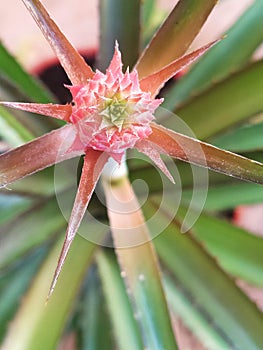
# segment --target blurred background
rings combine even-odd
[[[32,71],[38,65],[54,56],[48,45],[40,32],[36,27],[33,20],[24,7],[22,1],[18,0],[0,1],[0,39],[28,70]],[[55,19],[66,35],[71,41],[80,51],[84,51],[96,48],[98,44],[98,0],[43,0],[43,4],[48,8],[49,12]],[[219,37],[241,14],[254,0],[219,0],[218,3],[198,37],[191,47],[199,46],[203,43]],[[169,11],[178,0],[158,0],[159,4],[160,10]]]

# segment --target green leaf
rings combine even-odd
[[[164,107],[170,109],[178,108],[181,103],[184,102],[194,94],[200,93],[200,91],[211,86],[214,82],[222,79],[232,72],[237,70],[247,62],[255,50],[261,43],[263,39],[263,28],[262,24],[263,8],[263,4],[261,0],[255,0],[249,10],[248,8],[227,33],[225,38],[219,44],[214,47],[194,65],[190,72],[180,79],[171,91],[167,95],[165,100]]]
[[[263,150],[263,137],[262,139],[263,131],[263,121],[255,124],[249,124],[233,130],[227,132],[214,138],[213,138],[212,142],[215,146],[226,149],[236,152],[245,152],[259,150]]]
[[[98,274],[93,265],[89,270],[88,276],[85,282],[84,295],[79,304],[77,316],[77,321],[80,339],[80,350],[105,350],[114,348],[112,329],[108,312],[106,309],[106,304]],[[118,335],[121,335],[120,331]],[[119,307],[117,309],[119,312]]]
[[[71,311],[76,297],[78,295],[79,289],[91,260],[95,247],[96,246],[79,236],[76,236],[56,289],[51,299],[46,306],[45,303],[52,277],[52,271],[54,271],[61,246],[61,240],[53,249],[35,278],[10,328],[4,343],[4,348],[12,350],[53,350],[55,347]]]
[[[216,219],[204,217],[202,216],[193,229],[194,235],[206,246],[208,251],[214,256],[216,257],[224,269],[234,276],[245,280],[259,286],[263,286],[262,270],[263,266],[262,261],[263,256],[262,252],[263,244],[263,239],[222,221],[217,221]],[[210,225],[209,233],[208,230],[206,225]]]
[[[263,187],[256,184],[248,183],[241,183],[231,183],[214,185],[210,183],[204,208],[207,211],[219,211],[233,209],[239,205],[261,203],[263,196]],[[192,198],[192,190],[183,190],[182,197],[183,203],[187,203],[189,204]],[[195,188],[196,193],[204,191],[201,185],[200,188]]]
[[[144,51],[140,57],[136,67],[141,78],[153,73],[159,70],[181,56],[187,49],[200,30],[217,1],[215,0],[200,0],[196,2],[189,0],[181,0],[174,8]]]
[[[263,264],[263,239],[235,226],[228,222],[214,217],[203,214],[202,213],[192,228],[192,233],[195,238],[200,241],[210,254],[216,258],[221,266],[229,273],[237,278],[244,279],[256,285],[263,286],[263,278],[262,274]],[[182,222],[186,213],[186,209],[182,207],[177,212],[176,217],[178,221]]]
[[[110,221],[116,254],[118,258],[120,269],[128,290],[140,329],[142,336],[144,347],[153,350],[162,348],[165,349],[177,349],[172,328],[169,314],[160,278],[160,272],[156,255],[150,240],[151,237],[148,232],[138,203],[130,185],[126,178],[122,178],[110,184],[109,180],[104,179],[104,188],[106,197],[108,214]]]
[[[156,0],[147,0],[143,2],[142,7],[143,5],[142,12],[142,19],[144,26],[148,26],[152,16],[155,11],[156,5]]]
[[[143,346],[140,333],[133,312],[120,272],[119,268],[113,254],[108,251],[98,253],[97,260],[105,296],[111,319],[113,324],[115,337],[117,343],[120,349],[135,350],[137,349],[142,350]]]
[[[140,44],[140,8],[141,4],[139,0],[99,0],[100,22],[100,41],[99,68],[105,70],[108,66],[113,55],[115,42],[116,40],[119,42],[120,50],[122,53],[123,62],[126,69],[128,65],[131,69],[133,67],[138,57]]]
[[[167,15],[167,11],[163,9],[160,8],[160,6],[157,6],[156,0],[147,0],[142,2],[142,17],[141,32],[143,40],[143,47],[144,47],[148,44],[152,37]]]
[[[52,196],[54,193],[54,167],[49,167],[39,172],[34,174],[29,177],[24,178],[8,186],[7,193],[9,188],[11,189],[13,193],[27,197],[36,199],[40,199],[43,197]],[[57,193],[64,190],[68,187],[68,176],[64,178],[61,177],[59,182],[60,183],[56,182],[56,189]]]
[[[260,152],[250,152],[246,154],[249,158],[252,158],[258,161],[263,163],[263,152],[259,151]]]
[[[31,256],[27,257],[21,262],[15,268],[8,272],[8,276],[4,277],[8,279],[4,286],[0,288],[1,299],[0,300],[0,343],[8,329],[9,323],[14,315],[16,310],[19,306],[21,299],[38,268],[43,259],[46,254],[46,246],[34,252]]]
[[[41,103],[47,103],[52,101],[53,97],[50,92],[46,89],[44,87],[36,78],[34,78],[23,69],[15,59],[6,49],[0,42],[0,73],[2,74],[14,83],[23,93],[27,95],[30,100]]]
[[[19,257],[25,255],[28,251],[42,243],[58,232],[65,228],[66,224],[65,220],[61,213],[55,200],[50,199],[36,205],[35,203],[25,212],[19,217],[4,225],[2,225],[1,230],[0,266],[2,267],[14,261]]]
[[[4,108],[0,105],[0,134],[1,138],[7,142],[10,146],[14,147],[19,146],[24,143],[33,139],[33,134],[25,128],[23,124],[19,121],[10,113]]]
[[[154,223],[155,230],[161,225],[166,225],[167,227],[161,235],[156,238],[154,242],[158,252],[168,268],[170,272],[180,284],[186,292],[190,294],[194,305],[200,306],[201,311],[210,322],[211,327],[215,328],[219,336],[224,338],[227,343],[229,348],[237,348],[241,350],[260,350],[263,343],[263,335],[261,330],[263,326],[263,317],[261,312],[235,284],[227,275],[206,252],[201,245],[196,242],[190,234],[181,234],[175,222],[166,211],[158,210],[158,219]],[[154,215],[157,206],[148,204],[146,209],[147,217]]]
[[[250,65],[240,72],[236,73],[195,97],[185,105],[175,111],[187,124],[199,138],[207,138],[231,126],[263,111],[263,101],[262,97],[263,91],[263,80],[259,78],[263,73],[263,61],[259,61]]]
[[[209,318],[205,313],[201,304],[197,304],[193,299],[191,294],[186,291],[183,285],[176,281],[173,274],[173,279],[166,274],[163,279],[164,283],[165,291],[170,308],[170,312],[182,320],[183,322],[191,331],[202,343],[207,349],[220,350],[229,348],[229,343],[225,337],[219,332],[215,325],[214,326]]]
[[[32,199],[28,198],[25,197],[18,194],[10,193],[2,191],[2,193],[0,193],[0,225],[2,225],[29,208],[32,204]]]

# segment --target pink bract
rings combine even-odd
[[[152,132],[150,123],[154,118],[153,114],[156,108],[162,103],[163,99],[153,99],[150,92],[146,92],[141,90],[137,72],[135,69],[130,73],[128,69],[124,74],[122,71],[122,63],[121,54],[116,43],[114,56],[105,74],[97,70],[93,77],[87,81],[87,84],[69,87],[73,97],[73,104],[72,113],[68,121],[75,124],[78,131],[78,136],[84,147],[106,152],[117,161],[121,160],[122,156],[127,149],[135,146],[136,142],[149,136]]]

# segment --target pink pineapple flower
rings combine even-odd
[[[171,176],[161,158],[159,153],[164,153],[173,157],[251,181],[262,183],[262,165],[248,160],[186,136],[167,129],[154,123],[154,112],[163,100],[155,98],[165,82],[199,57],[212,46],[214,42],[174,61],[160,70],[140,79],[136,69],[123,73],[121,55],[116,43],[114,56],[105,74],[99,71],[93,72],[55,24],[39,0],[22,0],[33,17],[60,61],[72,84],[69,88],[73,97],[73,103],[68,105],[2,102],[2,105],[64,120],[68,124],[0,156],[0,187],[6,185],[61,161],[80,155],[85,155],[83,168],[79,185],[68,226],[64,243],[52,283],[49,296],[53,291],[72,242],[87,208],[88,204],[104,166],[110,157],[120,162],[126,150],[130,148],[135,148],[149,156],[156,165],[173,181]],[[202,158],[196,150],[201,145],[203,151]]]
[[[122,65],[121,55],[116,42],[115,52],[112,60],[105,74],[97,70],[92,79],[87,79],[87,84],[69,87],[74,100],[72,111],[68,121],[72,123],[76,126],[78,136],[84,147],[106,152],[119,163],[123,155],[128,148],[133,148],[138,140],[146,138],[152,133],[150,123],[154,118],[153,114],[155,110],[161,103],[163,99],[153,99],[150,92],[146,92],[141,90],[137,72],[135,69],[130,74],[128,68],[125,74],[122,71]]]

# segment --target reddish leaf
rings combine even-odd
[[[88,78],[92,78],[93,74],[94,74],[90,67],[86,64],[84,60],[63,34],[55,23],[50,17],[46,10],[39,0],[22,0],[41,30],[43,34],[58,58],[61,64],[65,70],[68,76],[72,83],[76,85],[81,84],[85,84]]]
[[[0,156],[0,187],[4,186],[31,174],[57,163],[84,153],[83,147],[78,147],[76,143],[72,146],[75,140],[76,136],[74,125],[70,124],[42,136],[32,141],[10,151],[5,153]]]
[[[72,108],[70,104],[65,105],[55,104],[43,104],[29,103],[7,102],[0,102],[0,105],[2,105],[6,107],[17,109],[25,111],[39,114],[63,120],[68,121],[69,118],[72,112]]]
[[[263,184],[263,164],[246,158],[227,151],[221,150],[213,146],[192,138],[167,129],[159,125],[152,123],[151,125],[153,133],[147,139],[161,148],[163,153],[167,154],[172,157],[197,165],[199,165],[224,174],[244,180]]]
[[[155,97],[166,82],[176,74],[186,67],[192,63],[206,52],[212,46],[220,40],[217,40],[213,42],[206,45],[199,49],[194,51],[189,54],[177,59],[157,72],[150,75],[144,78],[140,82],[140,86],[143,91],[151,92],[152,96]]]
[[[69,221],[66,236],[60,256],[58,262],[48,296],[48,300],[53,292],[59,276],[68,253],[71,245],[79,227],[86,210],[91,197],[103,168],[109,157],[106,153],[100,152],[89,149],[86,153],[80,181],[77,193]]]
[[[163,23],[141,55],[135,67],[138,71],[140,79],[158,71],[184,54],[193,40],[197,35],[213,8],[216,4],[218,0],[200,0],[196,1],[190,0],[180,0]]]
[[[136,148],[141,152],[148,156],[158,167],[168,178],[172,183],[175,183],[173,178],[162,159],[160,155],[162,149],[156,145],[153,145],[149,140],[145,139],[146,140],[141,140],[136,143]]]

